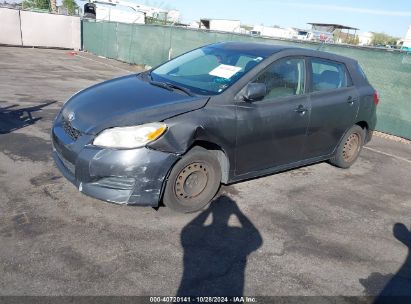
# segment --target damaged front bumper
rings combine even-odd
[[[177,155],[154,150],[143,147],[138,149],[122,150],[101,148],[89,145],[93,138],[89,135],[83,135],[74,141],[61,126],[55,125],[52,131],[53,157],[57,166],[63,175],[83,193],[95,198],[114,203],[158,207],[166,177],[172,166],[179,159]]]

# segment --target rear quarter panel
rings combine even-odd
[[[358,69],[358,64],[355,60],[347,64],[349,71],[355,86],[359,94],[359,109],[358,114],[356,119],[357,123],[363,121],[367,123],[368,127],[368,131],[374,131],[377,121],[376,110],[376,106],[374,103],[374,94],[375,90],[372,86],[367,79],[362,76]]]

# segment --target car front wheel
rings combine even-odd
[[[165,189],[163,199],[164,205],[176,211],[184,213],[194,212],[200,210],[208,204],[213,199],[219,188],[221,180],[221,169],[217,158],[212,153],[205,149],[200,147],[194,147],[172,168]]]
[[[338,167],[343,168],[349,168],[357,159],[364,144],[365,136],[365,131],[359,125],[355,125],[350,128],[344,136],[337,148],[334,156],[330,159],[330,163]]]

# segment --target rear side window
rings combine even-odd
[[[336,62],[325,60],[315,59],[311,59],[312,73],[312,91],[320,91],[333,89],[342,88],[349,86],[349,81],[347,75],[346,69],[344,64]]]

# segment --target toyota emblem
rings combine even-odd
[[[69,121],[73,121],[75,119],[75,115],[74,112],[70,112],[72,113],[69,113],[67,118],[68,118]]]

